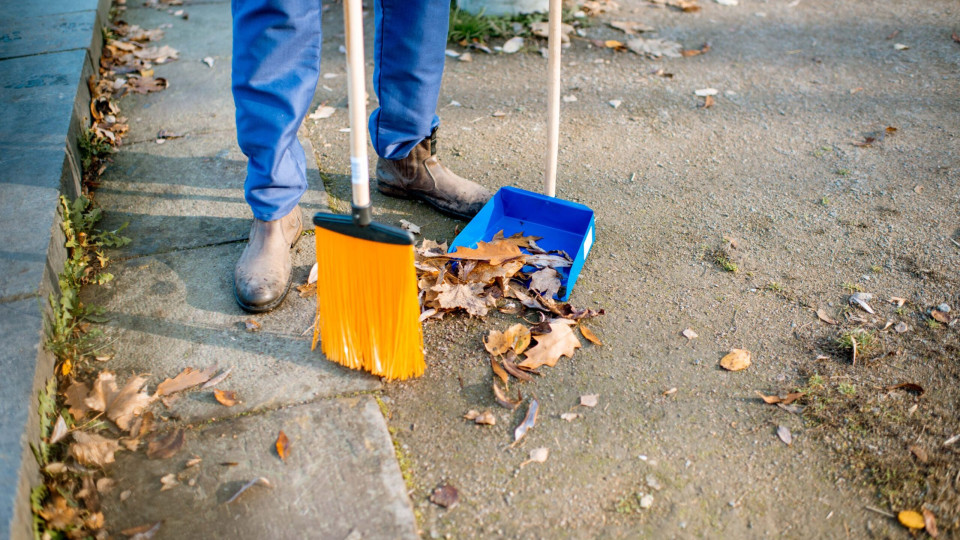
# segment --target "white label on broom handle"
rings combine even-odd
[[[351,167],[351,183],[354,185],[359,185],[368,184],[369,178],[368,164],[367,159],[364,158],[350,157]]]

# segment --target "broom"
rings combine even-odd
[[[366,133],[365,84],[361,0],[345,0],[344,11],[347,55],[352,197],[352,216],[318,213],[314,217],[317,261],[317,314],[313,343],[315,349],[319,337],[324,355],[330,360],[353,369],[361,369],[390,380],[420,376],[425,369],[412,235],[402,229],[372,222],[371,218]]]

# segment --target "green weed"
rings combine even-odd
[[[82,165],[84,170],[90,169],[93,163],[113,153],[114,149],[110,142],[105,139],[97,137],[92,130],[87,130],[82,133],[78,139],[78,145],[80,152]]]
[[[856,388],[853,384],[845,383],[839,383],[837,388],[840,393],[847,396],[851,396],[856,394]]]

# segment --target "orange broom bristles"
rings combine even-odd
[[[326,358],[352,369],[361,369],[392,380],[421,376],[425,368],[413,246],[382,243],[341,234],[321,227],[315,227],[317,262],[317,314],[313,342],[314,349],[319,339]]]

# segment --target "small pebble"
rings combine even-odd
[[[639,503],[642,509],[649,509],[652,505],[654,501],[654,496],[650,494],[646,494],[642,496],[641,495]]]
[[[646,485],[650,488],[659,491],[662,487],[655,475],[651,474],[646,477]]]
[[[944,313],[948,313],[951,311],[951,307],[947,304],[945,303],[941,303],[937,308],[938,311],[940,311]]]
[[[907,324],[906,323],[901,321],[894,328],[894,330],[898,333],[903,333],[907,332],[909,328]]]

